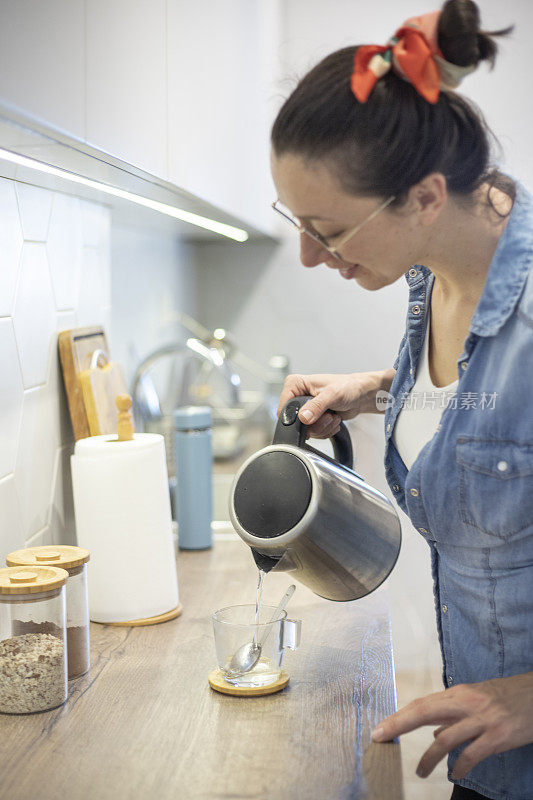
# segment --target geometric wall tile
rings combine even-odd
[[[52,207],[47,242],[47,249],[53,288],[57,310],[74,309],[79,285],[81,251],[83,240],[80,202],[78,198],[55,192]]]
[[[11,475],[0,481],[0,522],[1,562],[0,566],[4,566],[5,562],[4,558],[6,554],[20,548],[24,547],[25,543],[25,539],[19,512],[18,504],[13,476]]]
[[[102,309],[101,319],[101,323],[103,327],[106,334],[106,339],[108,340],[109,350],[112,351],[113,349],[111,341],[112,321],[112,306],[107,306]],[[135,368],[137,365],[135,363]]]
[[[106,233],[106,218],[110,213],[109,209],[100,204],[85,200],[80,200],[82,223],[83,246],[98,247],[101,245]]]
[[[75,310],[70,310],[68,311],[61,311],[57,313],[57,332],[70,329],[77,326],[77,316]]]
[[[108,207],[102,206],[101,235],[100,248],[103,249],[103,254],[109,262],[111,255],[111,231],[112,215],[111,211]],[[173,237],[172,246],[174,246],[178,240]]]
[[[42,529],[48,523],[54,467],[59,444],[58,425],[58,398],[48,384],[25,391],[24,397],[19,442],[15,472],[15,481],[25,538],[29,538]]]
[[[53,195],[53,193],[42,188],[18,182],[16,185],[17,196],[24,239],[27,241],[34,241],[45,242],[47,237]]]
[[[83,307],[82,317],[99,320],[110,313],[110,210],[107,206],[22,183],[13,176],[13,180],[0,179],[0,555],[28,544],[76,543],[70,468],[70,457],[74,441],[71,421],[57,353],[57,332],[79,326],[76,309],[79,297]],[[80,273],[85,250],[84,288],[80,290]]]
[[[73,498],[70,457],[73,452],[73,446],[68,446],[59,449],[57,453],[52,490],[49,524],[51,539],[54,544],[65,544],[76,545],[76,535]]]
[[[83,247],[82,265],[79,296],[76,307],[78,324],[82,326],[101,324],[103,320],[103,309],[110,306],[110,278],[105,259],[99,248]]]
[[[23,388],[18,355],[12,321],[10,318],[0,319],[0,363],[2,371],[2,377],[0,385],[0,479],[14,471],[23,398]]]
[[[52,537],[51,532],[49,526],[47,526],[26,540],[25,547],[35,547],[46,546],[50,545],[54,543]]]
[[[49,347],[56,331],[56,312],[45,248],[44,244],[34,243],[25,243],[23,247],[19,279],[15,301],[14,320],[15,331],[22,368],[24,387],[29,388],[45,382],[47,375]]]
[[[47,382],[58,400],[57,415],[58,413],[59,441],[64,445],[74,443],[74,436],[62,373],[59,358],[57,339],[54,335],[51,344],[50,362]],[[77,326],[77,319],[74,311],[58,312],[57,316],[56,329],[58,333],[65,330],[69,330]]]
[[[111,211],[106,207],[102,207],[101,228],[101,238],[98,250],[101,261],[101,267],[108,280],[108,286],[107,290],[109,294],[108,303],[111,303],[111,255],[112,251],[111,232]],[[176,240],[171,244],[173,245]]]
[[[12,312],[13,303],[19,266],[20,252],[23,241],[14,183],[0,177],[0,317],[9,316]]]

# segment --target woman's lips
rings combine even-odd
[[[357,270],[358,265],[356,264],[346,268],[340,268],[339,271],[342,277],[346,280],[350,280],[354,275]]]
[[[360,265],[356,263],[357,264],[353,264],[340,267],[338,261],[333,262],[327,261],[325,263],[328,268],[338,271],[344,279],[349,280],[354,277],[355,272],[357,271]]]

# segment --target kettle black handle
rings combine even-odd
[[[305,445],[307,426],[298,418],[298,412],[303,405],[313,398],[309,396],[301,396],[290,399],[285,405],[280,413],[274,435],[273,444],[287,444],[315,451]],[[353,451],[351,439],[346,425],[342,422],[339,431],[331,439],[334,452],[335,460],[344,466],[353,469]]]

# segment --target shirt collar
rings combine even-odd
[[[516,196],[508,222],[500,239],[490,265],[482,295],[471,320],[470,331],[482,336],[494,336],[509,318],[518,301],[533,261],[533,198],[519,182],[515,180],[516,188]]]
[[[481,336],[493,336],[498,332],[510,316],[518,301],[533,261],[533,198],[520,182],[515,180],[516,196],[507,224],[499,241],[491,262],[482,294],[472,318],[469,330]],[[434,276],[430,269],[422,265],[416,265],[416,275],[404,274],[411,290],[415,288],[421,283],[428,283],[430,289]]]

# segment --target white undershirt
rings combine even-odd
[[[421,355],[417,369],[415,382],[400,411],[393,428],[392,439],[406,467],[410,469],[424,445],[432,438],[437,429],[443,410],[455,392],[458,383],[458,379],[444,387],[436,387],[430,377],[428,352],[429,348],[430,315],[428,310],[428,321]]]

